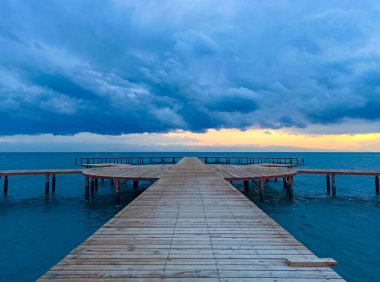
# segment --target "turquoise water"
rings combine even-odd
[[[0,281],[33,281],[39,277],[138,195],[142,191],[134,192],[128,183],[122,187],[122,207],[114,207],[114,196],[113,189],[107,181],[100,187],[94,201],[88,204],[84,204],[84,178],[77,175],[57,177],[56,193],[47,203],[44,199],[44,176],[9,177],[9,195],[5,199],[0,192]],[[326,197],[325,176],[300,175],[295,178],[295,197],[293,201],[289,201],[283,192],[281,182],[271,182],[266,185],[265,190],[266,202],[259,203],[256,191],[251,191],[245,194],[286,229],[320,257],[334,257],[339,263],[335,270],[349,281],[380,281],[377,274],[380,264],[378,257],[380,250],[380,198],[374,195],[374,178],[361,176],[337,176],[337,198]],[[380,169],[380,153],[262,153],[235,153],[235,155],[254,155],[296,156],[306,158],[304,167],[323,168]],[[74,168],[74,157],[97,155],[81,153],[0,153],[0,169]],[[241,183],[236,183],[237,188],[241,187]],[[196,155],[215,155],[215,153],[205,154]],[[164,153],[163,155],[171,155],[175,153]],[[0,185],[2,191],[3,178]],[[175,155],[185,155],[180,152]],[[108,153],[100,155],[113,155]],[[120,155],[131,155],[124,153]]]

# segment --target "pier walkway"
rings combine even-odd
[[[320,260],[311,252],[220,176],[212,166],[208,166],[196,158],[183,158],[180,162],[165,173],[161,178],[67,256],[43,276],[40,281],[203,281],[332,281],[344,280],[329,267],[323,267],[319,265],[332,265],[331,260]]]

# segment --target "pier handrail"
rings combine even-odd
[[[155,164],[176,163],[185,156],[97,156],[95,157],[81,157],[75,159],[75,165],[97,164],[104,163],[136,164]],[[200,159],[206,163],[223,164],[246,164],[265,163],[288,164],[297,165],[304,164],[304,158],[298,157],[285,157],[263,156],[195,156]]]

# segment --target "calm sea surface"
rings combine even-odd
[[[39,277],[137,196],[142,191],[132,191],[129,185],[122,187],[122,207],[114,207],[114,192],[107,181],[100,187],[94,201],[88,204],[84,204],[84,178],[78,175],[66,176],[58,175],[55,195],[48,202],[44,201],[44,176],[9,177],[9,197],[3,197],[2,192],[3,178],[0,187],[0,281],[33,281]],[[248,197],[294,236],[320,257],[331,257],[337,260],[340,264],[334,269],[348,281],[380,281],[378,272],[380,268],[380,198],[374,194],[374,177],[358,176],[337,176],[337,198],[326,196],[325,177],[316,175],[300,175],[295,177],[295,198],[290,202],[286,197],[281,182],[269,182],[265,188],[266,202],[258,203],[258,196],[256,191],[245,193]],[[237,155],[297,156],[305,158],[305,168],[321,168],[380,169],[380,153],[233,153]],[[74,159],[79,156],[118,155],[114,153],[0,153],[0,170],[7,169],[74,168]],[[164,153],[163,155],[185,155],[181,153]],[[199,153],[198,155],[216,155],[216,153]],[[236,182],[236,187],[241,189],[241,183]],[[132,155],[129,153],[119,153],[119,155]],[[134,155],[148,155],[146,153]]]

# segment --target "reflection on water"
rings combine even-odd
[[[69,252],[94,232],[127,204],[139,195],[144,190],[133,191],[130,184],[122,187],[122,206],[115,208],[113,188],[106,182],[103,186],[100,182],[98,192],[92,202],[85,204],[83,194],[83,186],[78,184],[76,180],[72,178],[71,185],[65,186],[57,184],[57,191],[47,203],[44,198],[43,189],[35,190],[33,196],[29,198],[24,198],[20,195],[22,188],[18,189],[23,180],[18,182],[16,178],[10,187],[13,191],[7,198],[0,198],[0,225],[1,229],[0,236],[0,281],[33,281],[39,277],[53,265],[58,262]],[[29,177],[28,182],[36,181],[33,177]]]

